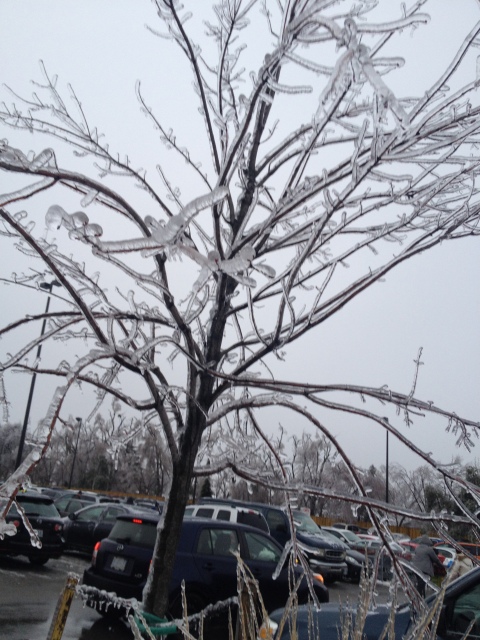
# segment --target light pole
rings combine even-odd
[[[386,491],[385,500],[387,504],[389,501],[389,432],[387,427],[386,434],[386,487]],[[384,416],[383,420],[388,424],[389,422],[388,418]]]
[[[76,417],[77,425],[77,434],[74,451],[69,481],[68,488],[70,489],[71,487],[74,469],[75,464],[76,460],[78,446],[82,423],[82,418],[80,417]]]
[[[22,430],[19,444],[15,466],[16,470],[20,466],[22,459],[24,445],[33,395],[36,381],[36,371],[33,372],[26,408]],[[62,286],[56,279],[51,282],[42,282],[39,287],[49,292],[47,299],[45,311],[45,316],[42,323],[40,338],[44,335],[47,317],[46,316],[49,310],[50,302],[50,295],[53,286]],[[38,361],[40,357],[43,344],[41,340],[37,348],[36,361]]]

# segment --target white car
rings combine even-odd
[[[200,504],[198,505],[190,505],[186,507],[184,514],[184,518],[197,517],[234,522],[255,527],[267,533],[271,533],[265,518],[259,511],[245,507],[225,505],[226,504]]]

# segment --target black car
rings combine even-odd
[[[249,526],[209,519],[189,518],[183,521],[170,588],[170,615],[178,619],[182,614],[181,585],[184,580],[189,614],[198,612],[208,605],[237,595],[237,561],[232,552],[238,549],[241,557],[252,572],[259,585],[266,609],[270,611],[287,602],[290,582],[287,567],[283,567],[276,579],[271,578],[282,554],[282,548],[268,534]],[[158,517],[147,515],[141,517],[119,516],[108,538],[97,544],[93,555],[92,565],[84,571],[83,584],[100,590],[94,595],[88,590],[88,604],[108,614],[108,607],[102,607],[105,592],[113,592],[123,598],[135,598],[141,601],[155,542]],[[328,602],[329,594],[320,576],[314,576],[313,581],[315,592],[320,602]],[[310,594],[306,579],[302,580],[298,593],[299,602],[307,602]],[[301,578],[301,567],[296,567],[295,572]]]
[[[69,514],[67,517],[63,518],[64,527],[65,549],[82,552],[92,553],[97,542],[108,536],[115,523],[117,516],[127,514],[131,514],[137,512],[134,508],[128,505],[117,503],[100,503],[89,505]]]
[[[447,586],[440,613],[436,636],[437,640],[460,640],[464,638],[475,639],[480,638],[480,567],[476,567]],[[310,640],[312,636],[312,628],[321,640],[337,640],[342,636],[340,631],[349,613],[354,624],[356,615],[356,608],[338,604],[325,604],[318,611],[309,606],[301,606],[295,613],[295,621],[288,619],[280,635],[277,630],[284,611],[279,610],[270,614],[269,622],[264,626],[269,628],[275,640],[289,640],[293,636],[292,623],[296,628],[295,637],[299,640]],[[391,605],[378,605],[367,612],[361,640],[379,640],[389,621],[392,611]],[[425,632],[410,635],[419,619],[410,603],[398,605],[394,613],[394,639],[399,640],[408,637],[417,638],[424,637]],[[435,601],[435,593],[426,600],[427,605],[432,606]],[[471,624],[470,634],[464,635]],[[391,637],[387,631],[386,637]]]
[[[16,556],[21,555],[27,556],[31,563],[37,565],[43,565],[51,558],[59,558],[64,550],[63,524],[59,514],[51,498],[36,492],[28,493],[18,493],[16,497],[19,507],[25,514],[32,529],[32,533],[28,531],[22,516],[14,503],[12,505],[6,517],[6,522],[14,524],[17,530],[15,535],[5,535],[0,541],[0,555]]]
[[[347,575],[348,569],[345,560],[346,555],[344,547],[334,540],[326,540],[325,536],[319,534],[319,528],[309,514],[299,510],[292,510],[295,529],[295,536],[298,544],[304,552],[313,571],[321,573],[327,583],[342,579]],[[285,510],[278,506],[261,503],[245,502],[234,500],[223,500],[204,498],[198,501],[203,504],[227,504],[235,506],[248,507],[257,510],[263,514],[270,530],[270,534],[283,548],[292,538],[290,520]]]

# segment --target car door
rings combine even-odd
[[[282,570],[274,581],[273,576],[281,556],[281,551],[278,545],[271,539],[260,532],[243,531],[242,534],[244,538],[245,554],[244,560],[255,578],[258,582],[263,601],[267,611],[271,611],[276,608],[284,606],[287,601],[289,594],[289,589],[288,578],[286,569]]]
[[[207,525],[201,529],[197,538],[194,551],[194,559],[200,578],[200,582],[203,586],[203,594],[211,604],[237,595],[237,560],[234,554],[239,548],[239,538],[236,530],[228,527],[211,527]]]
[[[70,526],[68,534],[68,546],[88,550],[93,549],[94,543],[94,534],[97,523],[105,510],[105,506],[98,504],[84,509],[77,513]]]
[[[447,597],[444,603],[445,618],[438,636],[443,639],[448,640],[462,640],[465,636],[466,631],[469,629],[468,640],[480,640],[480,573],[475,582],[472,581],[468,586],[459,593],[455,593],[452,597]]]

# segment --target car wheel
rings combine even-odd
[[[30,563],[36,566],[41,566],[45,565],[48,562],[49,558],[47,557],[41,556],[37,556],[30,555],[28,558]]]

